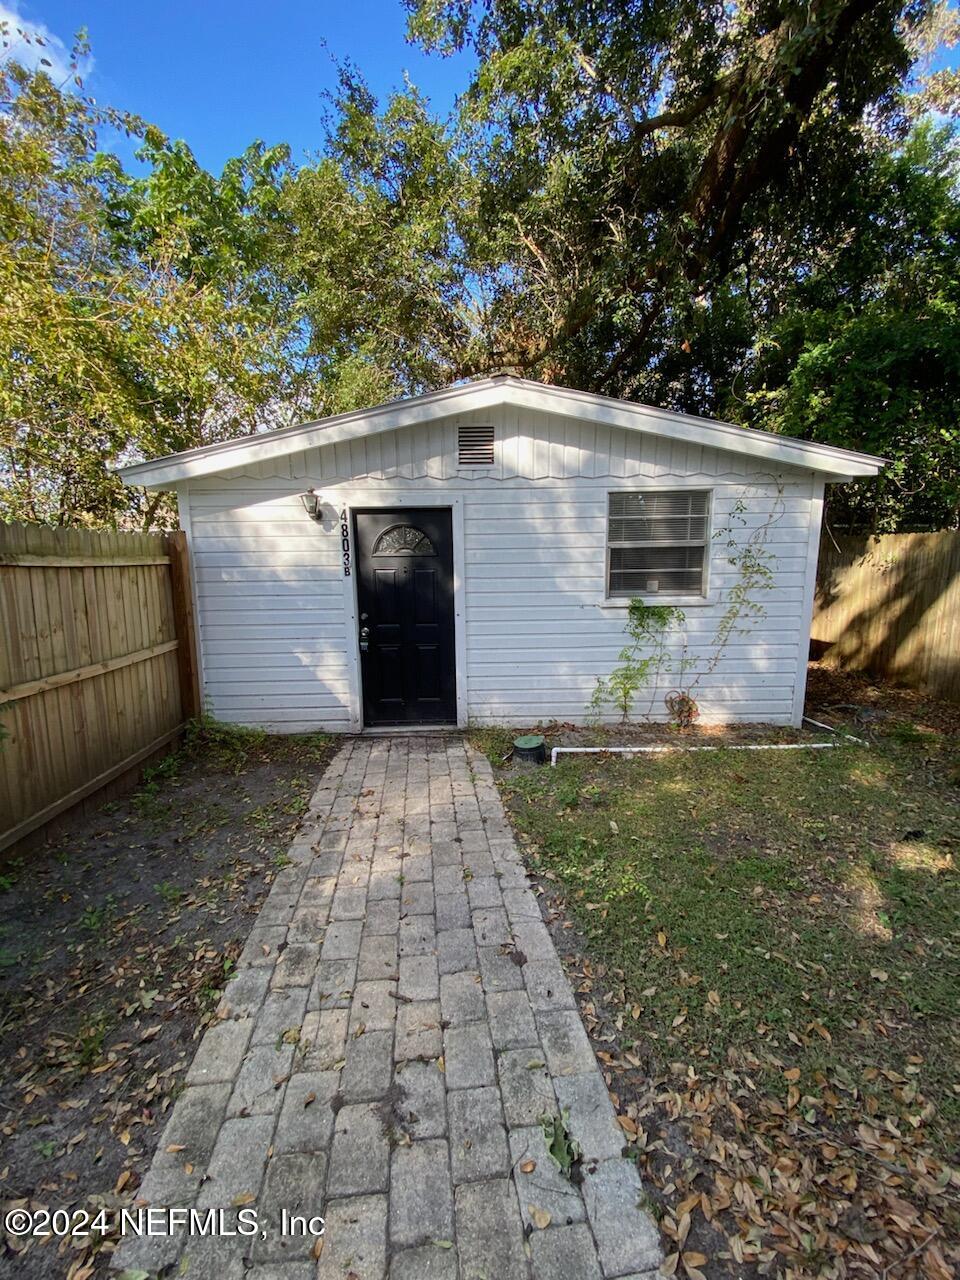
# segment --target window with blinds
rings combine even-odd
[[[680,491],[618,492],[609,494],[608,521],[608,576],[607,589],[609,597],[703,595],[707,555],[709,491]]]

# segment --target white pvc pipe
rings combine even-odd
[[[558,754],[624,754],[705,752],[728,751],[797,750],[833,749],[841,744],[835,742],[817,743],[777,744],[746,744],[723,746],[686,746],[660,745],[625,747],[553,747],[551,751],[551,767],[556,767]]]
[[[831,726],[815,720],[807,716],[802,716],[803,721],[816,727],[822,730],[843,738],[858,745],[866,746],[869,744],[864,740],[847,733],[844,733]]]

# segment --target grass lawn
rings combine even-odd
[[[727,752],[635,758],[564,758],[556,769],[500,769],[499,780],[530,862],[572,944],[564,949],[626,1131],[657,1200],[672,1266],[679,1275],[887,1276],[921,1275],[949,1280],[960,1257],[960,1175],[947,1167],[960,1148],[960,881],[956,860],[960,811],[960,761],[954,741],[895,722],[869,746],[810,752]],[[476,739],[499,764],[505,739],[492,732]]]

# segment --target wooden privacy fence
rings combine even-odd
[[[941,532],[839,537],[836,545],[827,537],[821,545],[815,610],[811,633],[817,651],[827,645],[823,660],[841,668],[860,670],[955,701],[960,701],[960,531],[946,530]]]
[[[186,719],[199,713],[200,705],[185,535],[123,534],[0,523],[0,850],[18,842],[173,742]]]

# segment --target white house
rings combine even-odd
[[[677,683],[681,657],[705,721],[800,723],[825,483],[875,475],[883,463],[867,455],[507,376],[498,376],[371,408],[196,449],[123,469],[123,480],[155,490],[175,489],[194,568],[202,682],[207,707],[218,719],[282,731],[353,730],[381,725],[496,723],[518,726],[549,720],[583,721],[596,680],[616,667],[630,597],[682,606],[685,618],[668,629],[668,660],[655,687],[638,696],[638,713],[667,718],[662,696]],[[738,609],[746,561],[767,566],[751,610]]]

